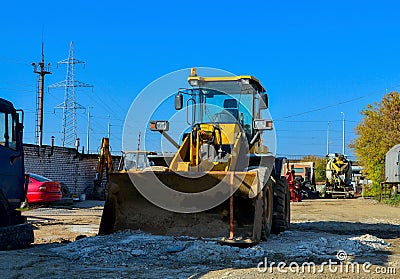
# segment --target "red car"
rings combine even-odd
[[[27,199],[28,203],[50,202],[59,201],[62,199],[61,185],[60,182],[53,181],[40,175],[29,173],[29,182],[27,194]]]

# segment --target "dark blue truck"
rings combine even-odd
[[[22,248],[30,245],[34,239],[32,226],[26,223],[26,219],[22,216],[19,210],[21,203],[25,200],[27,188],[27,184],[25,176],[23,146],[22,140],[23,136],[23,110],[16,110],[11,102],[0,98],[0,250]]]

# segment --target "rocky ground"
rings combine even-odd
[[[242,248],[223,246],[217,243],[217,239],[196,239],[188,237],[172,237],[151,235],[138,231],[122,232],[107,236],[96,236],[102,212],[102,202],[87,201],[75,203],[73,209],[39,208],[24,213],[35,227],[35,243],[31,248],[20,250],[0,252],[0,278],[202,278],[287,278],[400,278],[400,209],[379,204],[372,200],[355,199],[349,200],[306,200],[300,203],[292,203],[292,229],[278,235],[271,236],[269,240],[250,248]]]

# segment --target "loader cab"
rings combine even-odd
[[[6,223],[11,221],[13,223],[19,222],[14,215],[8,220],[3,219],[8,214],[4,212],[10,212],[9,209],[16,209],[25,198],[24,179],[24,167],[22,141],[22,132],[23,128],[22,121],[23,115],[22,111],[17,111],[10,102],[0,98],[0,218],[0,227],[8,224]]]
[[[123,160],[124,166],[123,164],[123,169],[127,171],[132,170],[142,170],[153,165],[154,165],[152,161],[149,160],[148,156],[151,155],[155,155],[156,153],[146,151],[142,151],[139,150],[135,151],[127,151],[123,152]]]
[[[187,113],[187,123],[192,126],[205,123],[213,124],[228,123],[237,123],[245,132],[249,143],[257,132],[254,126],[254,120],[264,118],[263,112],[268,108],[268,97],[264,88],[257,79],[251,76],[213,77],[208,78],[192,75],[187,79],[192,88],[179,90],[175,99],[175,108],[179,110],[185,105],[191,108],[190,113]]]

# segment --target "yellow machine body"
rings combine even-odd
[[[109,174],[108,196],[101,221],[100,235],[126,229],[138,229],[158,234],[175,235],[189,235],[199,237],[217,237],[229,234],[227,241],[234,243],[239,238],[253,244],[259,242],[264,230],[264,236],[268,236],[271,231],[282,231],[290,225],[289,193],[286,182],[280,176],[280,168],[276,169],[276,160],[269,150],[261,135],[263,131],[255,128],[258,124],[252,121],[261,118],[261,101],[265,101],[265,90],[258,80],[251,76],[217,77],[199,77],[193,69],[187,81],[193,88],[181,94],[188,94],[190,98],[198,98],[198,120],[193,122],[190,131],[181,139],[178,149],[169,162],[165,164],[153,163],[141,170],[126,168]],[[183,193],[203,193],[219,185],[227,191],[233,191],[225,200],[203,212],[184,213],[171,211],[160,205],[156,205],[146,197],[146,190],[157,192],[152,179],[156,179],[168,188]],[[223,102],[221,110],[211,117],[200,113],[207,110],[206,98],[210,99],[217,95]],[[156,131],[158,126],[165,130],[159,131],[168,138],[166,130],[170,123],[158,123],[154,120],[149,127]],[[235,99],[234,94],[246,97],[250,104],[244,109],[240,98]],[[259,120],[264,129],[272,129],[271,123]],[[186,203],[177,198],[176,203]],[[183,101],[178,99],[178,106]]]

